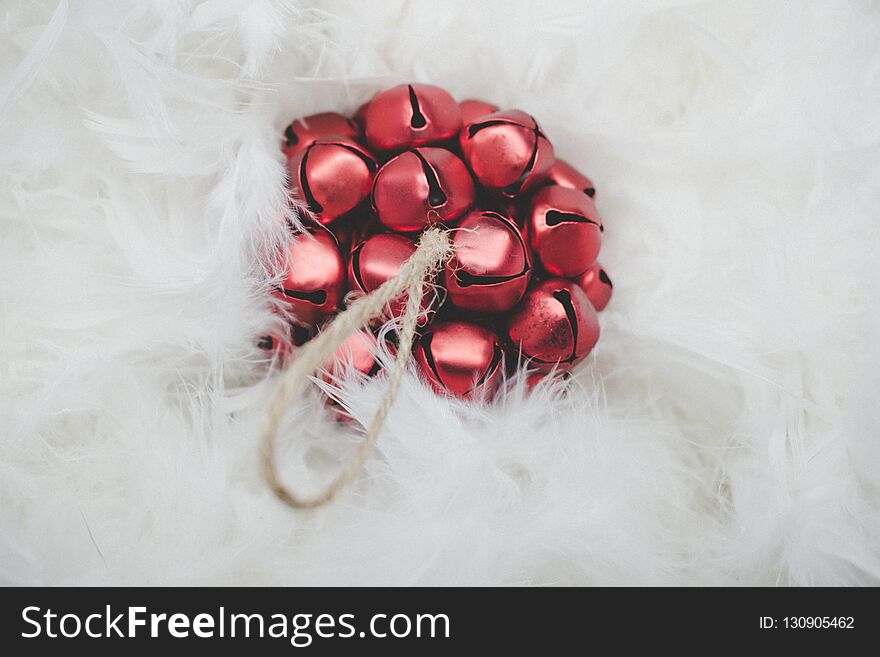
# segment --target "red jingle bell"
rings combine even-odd
[[[434,323],[417,343],[413,352],[416,362],[435,390],[463,398],[491,395],[497,388],[501,379],[503,353],[498,338],[492,331],[477,325],[460,321]]]
[[[358,107],[354,115],[353,119],[362,132],[363,132],[365,126],[366,118],[366,111],[369,105],[369,100]]]
[[[606,307],[611,297],[613,286],[611,281],[607,274],[600,264],[597,262],[575,280],[575,281],[585,292],[595,310],[600,311]]]
[[[464,163],[447,149],[429,147],[409,150],[393,158],[382,167],[376,175],[372,196],[374,209],[380,222],[389,229],[402,232],[412,232],[424,230],[430,223],[452,221],[461,216],[473,204],[475,192],[473,181]]]
[[[460,309],[483,312],[500,312],[508,310],[519,302],[526,290],[530,278],[532,266],[530,252],[518,228],[510,220],[495,212],[475,210],[467,214],[458,224],[452,235],[453,255],[444,271],[444,281],[451,303]]]
[[[599,338],[599,327],[597,315],[586,294],[576,283],[561,279],[549,279],[528,291],[522,301],[514,310],[508,325],[508,336],[514,347],[538,369],[546,371],[555,367],[567,369],[589,354]]]
[[[344,263],[335,238],[327,229],[316,228],[308,233],[300,233],[293,235],[287,246],[288,254],[288,263],[284,278],[276,292],[293,314],[297,322],[306,325],[313,325],[336,309],[344,291],[345,277]]]
[[[410,239],[402,235],[387,233],[380,233],[367,238],[355,247],[349,259],[348,270],[348,281],[350,289],[365,294],[369,294],[391,278],[397,275],[404,262],[410,258],[417,248]],[[389,316],[393,318],[402,316],[405,303],[405,295],[400,299],[389,303]],[[426,292],[419,318],[419,325],[427,323],[430,298]]]
[[[380,151],[397,151],[440,142],[454,138],[462,126],[461,113],[458,104],[445,90],[429,84],[410,84],[397,86],[377,94],[364,109],[363,116],[367,144],[372,149]]]
[[[334,137],[325,137],[315,141],[290,161],[288,165],[289,175],[292,186],[321,224],[328,224],[357,207],[369,196],[377,167],[376,161],[365,149],[352,140]]]
[[[362,138],[362,132],[359,126],[351,119],[335,112],[323,112],[298,119],[294,121],[285,129],[282,149],[288,160],[306,148],[318,139],[330,136],[341,137],[356,141]]]
[[[559,186],[577,190],[585,194],[591,198],[595,197],[595,187],[591,179],[583,174],[563,160],[557,158],[554,164],[547,173],[546,180],[547,184],[554,184]]]
[[[602,220],[591,198],[577,190],[551,185],[538,190],[532,197],[527,223],[528,239],[537,259],[548,273],[555,276],[572,277],[582,274],[594,263],[599,253],[603,228]]]
[[[470,123],[476,119],[484,116],[499,111],[499,107],[483,101],[472,99],[460,101],[459,106],[461,112],[463,125]]]
[[[464,126],[460,134],[460,145],[465,160],[479,183],[485,187],[499,191],[505,196],[512,198],[536,185],[546,173],[555,161],[553,147],[533,118],[520,110],[510,110],[482,116]]]
[[[347,370],[351,370],[364,377],[373,376],[381,368],[376,356],[378,345],[378,339],[371,333],[365,330],[359,330],[349,335],[323,365],[322,380],[331,383],[343,376]]]

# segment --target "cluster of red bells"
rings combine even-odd
[[[518,110],[499,111],[494,105],[472,99],[457,103],[446,91],[428,84],[409,84],[386,89],[360,108],[353,120],[337,113],[322,113],[296,120],[286,129],[282,147],[287,159],[292,192],[313,215],[306,232],[293,235],[289,245],[289,266],[277,293],[296,319],[291,332],[293,344],[303,344],[339,307],[348,292],[368,294],[394,275],[415,250],[419,232],[436,222],[452,228],[453,257],[435,282],[445,290],[446,302],[438,309],[434,294],[424,300],[414,357],[423,374],[437,390],[464,398],[491,395],[501,380],[505,352],[532,365],[531,383],[550,370],[564,372],[591,352],[600,335],[596,313],[609,302],[613,284],[597,261],[604,225],[595,205],[593,182],[554,155],[553,147],[532,116]],[[332,362],[352,366],[367,376],[377,370],[375,334],[366,329],[349,337]],[[269,337],[260,342],[263,349],[284,349],[286,341]],[[402,313],[402,301],[387,308],[390,318]]]

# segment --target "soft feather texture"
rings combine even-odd
[[[11,0],[0,7],[0,140],[0,581],[10,584],[880,584],[880,328],[877,253],[880,246],[880,11],[871,3],[596,2],[512,3],[188,1]],[[274,499],[260,478],[256,443],[275,378],[254,342],[273,325],[267,255],[285,235],[279,211],[286,192],[278,135],[292,117],[329,109],[352,110],[379,88],[404,80],[426,81],[536,115],[561,154],[594,178],[607,228],[602,258],[616,285],[599,346],[567,390],[545,386],[526,396],[518,379],[491,405],[442,400],[409,375],[376,449],[356,482],[326,509],[294,513]],[[336,424],[316,393],[290,413],[280,455],[284,479],[306,489],[326,482],[359,439],[355,426]],[[346,381],[338,395],[365,422],[382,392],[381,381]]]

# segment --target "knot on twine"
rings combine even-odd
[[[369,450],[374,444],[397,395],[400,382],[410,359],[425,286],[431,281],[452,254],[452,246],[446,230],[432,226],[422,234],[415,252],[402,266],[397,275],[369,294],[357,299],[318,335],[299,350],[296,358],[281,376],[269,408],[268,422],[262,437],[262,467],[267,484],[279,499],[293,508],[314,508],[329,502],[351,479],[361,467]],[[399,345],[385,392],[363,439],[346,465],[324,489],[311,496],[302,495],[292,490],[280,481],[275,460],[276,444],[281,422],[291,401],[298,398],[304,393],[310,378],[350,335],[384,313],[386,306],[403,294],[405,298],[399,333]]]

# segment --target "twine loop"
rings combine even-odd
[[[410,358],[425,288],[452,254],[452,247],[447,230],[432,226],[422,234],[415,252],[401,267],[397,275],[369,294],[357,299],[318,335],[297,351],[297,356],[281,376],[269,409],[268,421],[262,437],[262,466],[265,479],[271,490],[282,502],[297,509],[318,507],[330,501],[349,482],[362,466],[369,451],[375,443],[384,422],[395,400],[402,377]],[[305,391],[310,379],[349,336],[383,314],[388,303],[405,293],[405,302],[399,333],[399,345],[385,392],[363,439],[346,465],[324,489],[311,496],[297,493],[280,481],[275,460],[276,444],[281,423],[291,401],[299,398]]]

